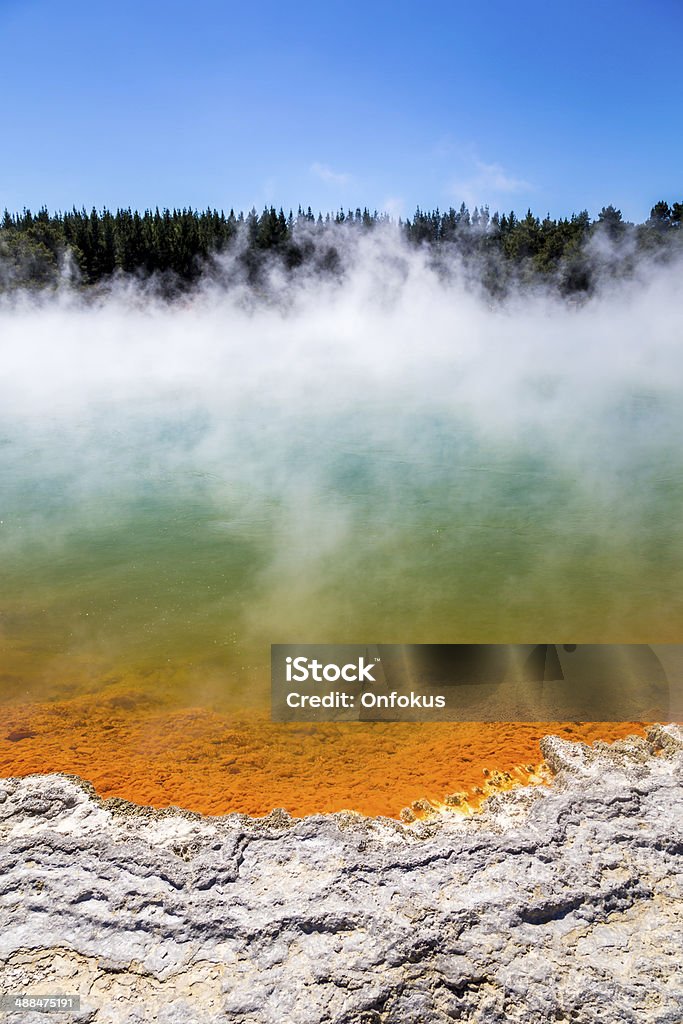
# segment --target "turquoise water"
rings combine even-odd
[[[654,393],[626,393],[566,437],[538,426],[489,433],[451,410],[381,407],[374,399],[347,409],[285,417],[253,403],[219,419],[201,407],[100,410],[79,418],[4,423],[0,432],[3,686],[8,697],[88,690],[122,674],[150,675],[156,687],[220,704],[266,700],[271,642],[600,642],[680,642],[683,572],[683,447],[679,404]]]

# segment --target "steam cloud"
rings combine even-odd
[[[628,283],[616,281],[579,306],[539,290],[518,292],[495,304],[455,272],[444,278],[422,252],[407,248],[388,225],[349,241],[342,280],[300,275],[294,285],[274,268],[262,295],[210,285],[172,305],[124,283],[88,302],[68,287],[48,298],[16,297],[0,309],[3,372],[0,387],[3,499],[0,550],[10,579],[2,604],[10,644],[45,611],[63,646],[139,639],[137,650],[173,647],[180,629],[188,645],[235,642],[261,652],[270,641],[527,641],[564,639],[671,640],[683,565],[682,491],[683,325],[680,264],[642,271]],[[148,594],[136,578],[123,585],[127,566],[140,563],[156,577]],[[123,610],[138,587],[138,617]],[[83,609],[91,599],[99,614],[90,625]]]

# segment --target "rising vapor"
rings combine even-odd
[[[108,665],[125,649],[127,658],[238,658],[261,670],[271,641],[535,642],[539,636],[622,642],[676,640],[678,595],[683,577],[682,479],[683,373],[680,264],[642,268],[627,282],[613,281],[581,304],[534,286],[496,301],[456,267],[446,274],[426,250],[409,248],[389,224],[366,234],[348,232],[342,275],[285,274],[275,263],[257,290],[235,282],[235,264],[178,301],[166,302],[150,290],[123,282],[89,297],[69,286],[47,296],[13,295],[0,310],[3,369],[0,391],[3,489],[2,555],[8,580],[2,604],[6,641],[13,652],[42,628],[44,663],[70,652],[95,651]]]

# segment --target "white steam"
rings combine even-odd
[[[292,286],[274,271],[270,292],[252,300],[244,290],[210,287],[171,305],[123,285],[93,302],[68,289],[47,300],[24,298],[0,309],[2,372],[0,389],[5,555],[63,544],[114,523],[150,492],[211,508],[213,518],[196,529],[231,540],[240,533],[264,546],[255,568],[255,589],[242,604],[243,628],[273,639],[338,640],[366,615],[386,630],[380,640],[461,639],[429,626],[429,615],[446,619],[446,601],[472,603],[518,602],[525,586],[550,613],[535,619],[523,601],[514,623],[552,624],[553,592],[542,573],[564,573],[569,590],[561,610],[577,595],[556,546],[568,543],[599,561],[607,550],[637,552],[626,579],[615,569],[603,589],[615,593],[605,621],[616,629],[643,596],[625,599],[623,587],[652,569],[651,601],[668,600],[683,569],[683,545],[677,517],[683,452],[683,310],[680,265],[664,267],[610,287],[579,306],[539,291],[519,293],[496,305],[453,276],[447,281],[432,268],[425,253],[408,249],[388,227],[357,238],[342,281],[300,276]],[[473,634],[504,620],[475,608]],[[665,594],[657,592],[661,543],[669,551]],[[506,567],[506,553],[523,540],[525,568]],[[376,610],[393,589],[404,590],[384,620]],[[364,604],[357,585],[369,572],[372,595]],[[448,565],[451,594],[444,596],[445,576],[434,583],[441,565]],[[652,528],[660,545],[637,553]],[[410,622],[419,624],[412,636],[395,634]],[[552,497],[544,507],[546,473]],[[391,614],[397,631],[387,636]]]

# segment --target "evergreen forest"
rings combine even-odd
[[[643,261],[671,261],[683,248],[683,203],[662,201],[655,203],[647,220],[636,225],[625,220],[615,206],[605,206],[593,221],[585,210],[566,218],[537,217],[530,209],[523,218],[512,212],[491,214],[487,207],[425,211],[418,208],[411,218],[394,221],[385,214],[361,208],[317,216],[309,207],[286,213],[271,207],[245,214],[207,209],[93,210],[5,212],[0,225],[0,291],[53,288],[66,283],[83,291],[128,277],[145,282],[169,297],[183,295],[203,282],[216,281],[227,285],[239,281],[257,289],[264,286],[274,265],[287,274],[344,275],[355,241],[369,232],[394,232],[406,247],[422,248],[430,262],[445,275],[455,271],[492,294],[503,294],[513,285],[546,284],[568,295],[589,295],[604,277],[630,276]]]

